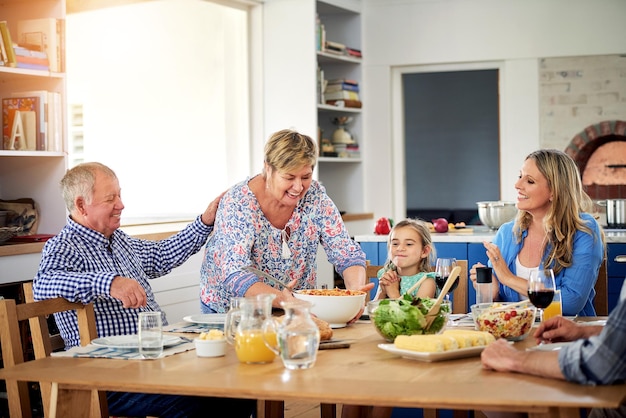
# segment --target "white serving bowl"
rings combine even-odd
[[[311,313],[317,316],[318,318],[328,322],[331,328],[342,328],[346,326],[348,321],[352,319],[364,308],[366,293],[361,291],[348,290],[342,289],[328,289],[324,290],[315,290],[315,292],[337,293],[337,295],[318,295],[306,294],[312,290],[300,290],[294,292],[294,296],[299,299],[307,301],[312,304]]]
[[[227,343],[225,338],[221,339],[202,339],[196,338],[194,340],[196,351],[198,357],[219,357],[225,355],[226,347]]]

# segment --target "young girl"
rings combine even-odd
[[[390,232],[388,243],[388,259],[384,266],[378,271],[379,284],[376,295],[375,300],[390,298],[399,298],[420,280],[425,278],[416,290],[412,291],[412,296],[423,297],[434,297],[437,289],[435,281],[435,274],[432,270],[432,266],[436,260],[436,253],[428,226],[422,220],[406,219],[396,224]],[[386,407],[355,405],[342,405],[342,418],[390,418],[394,408]]]
[[[394,298],[399,298],[421,279],[422,281],[418,288],[412,291],[412,296],[423,297],[434,297],[437,289],[435,281],[435,275],[431,267],[436,259],[436,253],[427,223],[419,220],[407,219],[395,225],[390,232],[388,244],[388,259],[383,268],[378,272],[379,284],[375,299]]]

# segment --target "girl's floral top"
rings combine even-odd
[[[295,289],[309,289],[317,287],[316,260],[318,245],[322,245],[329,261],[341,275],[346,268],[357,265],[365,266],[365,255],[358,244],[350,238],[339,211],[320,183],[314,180],[306,194],[299,202],[283,230],[275,228],[266,218],[254,194],[248,186],[249,178],[230,189],[222,198],[216,216],[213,233],[207,241],[201,272],[201,303],[214,312],[222,313],[227,311],[231,297],[241,297],[255,283],[263,279],[248,271],[244,267],[252,266],[266,272],[287,284],[294,279],[299,279]],[[271,282],[265,281],[269,286],[274,286]]]

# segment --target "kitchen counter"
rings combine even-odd
[[[459,243],[481,243],[484,241],[491,241],[495,235],[496,232],[485,226],[472,226],[464,230],[459,230],[454,232],[440,233],[431,232],[431,236],[434,242]],[[355,237],[356,242],[387,242],[389,235],[361,235]]]
[[[433,242],[450,243],[481,243],[484,241],[491,241],[495,236],[495,232],[484,226],[471,226],[472,231],[460,232],[436,233],[431,233]],[[606,243],[626,243],[626,230],[605,230]],[[357,235],[354,239],[358,242],[386,242],[388,239],[388,235]]]

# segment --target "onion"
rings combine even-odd
[[[439,233],[443,233],[448,231],[448,221],[444,218],[439,218],[437,219],[433,219],[432,221],[435,231]]]

